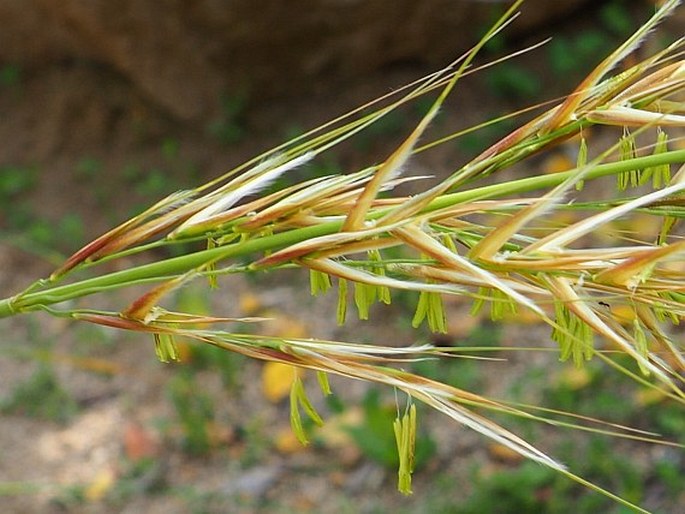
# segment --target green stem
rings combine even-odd
[[[293,230],[230,245],[201,251],[123,270],[40,291],[30,292],[0,301],[0,318],[32,310],[48,305],[108,290],[126,287],[136,283],[161,281],[204,265],[211,261],[218,261],[281,248],[316,237],[332,234],[340,230],[344,220],[338,220]],[[428,212],[462,203],[520,193],[556,186],[578,171],[573,169],[568,171],[547,175],[531,177],[444,195],[434,200],[423,212]],[[584,179],[588,180],[642,168],[685,161],[685,149],[665,153],[598,165],[588,172]],[[370,218],[377,219],[388,213],[390,208],[377,210],[370,214]]]
[[[105,290],[125,287],[147,281],[164,280],[204,265],[208,262],[243,256],[296,243],[305,240],[334,232],[340,229],[342,221],[308,227],[235,244],[196,252],[123,270],[36,292],[22,295],[14,301],[14,307],[11,305],[13,298],[0,301],[0,318],[21,312],[32,310],[37,306],[56,303],[96,293]]]
[[[531,177],[477,188],[470,190],[446,194],[434,200],[423,212],[429,212],[454,205],[467,202],[513,194],[522,193],[557,186],[579,171],[578,167],[567,171],[545,175]],[[627,160],[597,165],[584,176],[584,180],[595,179],[606,176],[614,175],[635,169],[640,169],[659,165],[685,162],[685,150],[679,150],[666,153],[635,158]],[[385,214],[387,210],[377,216]]]
[[[12,316],[16,313],[12,307],[11,302],[12,298],[8,298],[6,299],[0,300],[0,318]]]

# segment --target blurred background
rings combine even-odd
[[[256,2],[247,0],[0,0],[0,289],[4,297],[46,274],[85,242],[171,192],[199,184],[289,138],[446,65],[473,45],[507,6],[507,2],[466,0],[300,0]],[[406,499],[396,492],[396,460],[391,425],[395,412],[393,393],[334,379],[334,400],[316,400],[329,421],[303,449],[289,431],[287,392],[292,372],[186,344],[183,365],[161,365],[155,359],[150,340],[38,317],[4,320],[0,349],[0,498],[3,512],[110,513],[329,512],[333,513],[624,512],[607,500],[582,489],[435,415],[424,412],[414,495]],[[445,134],[518,108],[563,95],[653,12],[656,2],[644,0],[527,0],[518,19],[480,55],[480,64],[554,36],[543,48],[484,71],[461,83],[438,121],[437,130]],[[548,370],[549,359],[525,356],[503,364],[462,360],[446,363],[416,363],[416,371],[480,393],[526,402],[538,402],[620,423],[653,427],[682,442],[685,424],[682,417],[600,368]],[[399,296],[391,309],[378,308],[369,322],[336,327],[334,298],[310,299],[299,274],[231,279],[210,299],[202,288],[185,288],[176,300],[187,310],[274,317],[262,331],[285,336],[327,337],[355,341],[413,343],[432,337],[409,329],[416,298]],[[609,489],[658,512],[676,512],[683,503],[681,451],[549,429],[504,419],[508,426]],[[420,102],[391,116],[301,173],[351,172],[383,159],[406,135],[428,104]],[[450,330],[440,344],[513,345],[532,338],[548,340],[548,330],[524,319],[511,320],[511,330],[468,315],[469,305],[450,302]],[[412,173],[447,174],[514,126],[507,125],[468,136],[412,162]],[[685,12],[683,8],[644,49],[644,53],[683,33]],[[545,172],[573,166],[566,148],[538,160]]]

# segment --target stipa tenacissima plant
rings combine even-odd
[[[499,402],[391,366],[417,358],[448,356],[454,349],[426,345],[403,348],[308,339],[273,337],[196,328],[197,324],[256,321],[168,311],[158,304],[171,291],[201,277],[215,287],[217,277],[256,270],[275,270],[295,266],[309,270],[314,295],[338,286],[338,322],[345,322],[348,294],[353,296],[361,318],[367,318],[373,301],[390,302],[392,290],[416,291],[419,303],[413,325],[426,321],[433,331],[445,330],[444,294],[473,297],[475,311],[490,303],[493,319],[525,307],[549,325],[563,359],[579,364],[596,357],[676,402],[685,403],[681,382],[685,365],[682,343],[670,336],[666,326],[685,318],[685,241],[673,229],[684,214],[685,151],[669,148],[668,130],[685,126],[683,39],[613,76],[607,76],[679,2],[667,1],[647,23],[596,68],[565,100],[524,124],[434,186],[409,198],[382,194],[407,180],[400,175],[410,157],[498,120],[419,146],[418,142],[459,79],[477,70],[471,66],[477,51],[513,19],[518,1],[470,52],[446,68],[288,142],[194,190],[177,192],[80,249],[49,277],[0,302],[0,318],[40,310],[86,322],[153,334],[157,354],[163,362],[179,358],[174,339],[181,336],[262,360],[280,362],[317,371],[323,393],[330,393],[326,374],[389,385],[527,457],[621,501],[627,502],[571,473],[555,459],[478,412],[490,410],[561,425],[569,422],[539,416],[536,410]],[[435,90],[439,96],[409,136],[381,163],[352,173],[317,177],[268,193],[261,193],[278,178],[310,162],[403,105]],[[559,142],[580,135],[594,124],[623,127],[624,135],[598,157],[588,160],[585,139],[581,139],[577,168],[480,186],[478,180],[498,173]],[[617,237],[614,244],[601,245],[587,235],[643,211],[662,219],[660,232],[642,240]],[[117,312],[69,308],[68,300],[147,283],[154,287],[131,305]],[[395,423],[400,466],[400,490],[410,493],[417,411],[411,404]],[[185,254],[113,272],[98,272],[102,263],[179,243],[206,242],[206,250],[187,245]],[[617,195],[612,201],[573,202],[578,190],[605,176],[617,176],[620,189],[653,186],[652,190],[636,196]],[[292,382],[291,422],[297,436],[306,443],[300,410],[321,423],[299,379]],[[563,208],[584,211],[586,216],[559,228],[538,223],[542,217]],[[613,354],[595,346],[596,335],[636,361],[635,371],[620,365]],[[652,150],[636,149],[635,136],[657,133]],[[613,312],[619,305],[634,313],[630,329]],[[485,214],[496,214],[502,221],[494,227],[477,222]],[[618,436],[648,438],[645,434],[611,427]],[[387,257],[388,248],[405,248],[405,258]]]

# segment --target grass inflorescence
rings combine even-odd
[[[669,131],[685,126],[683,39],[619,72],[616,67],[679,2],[669,0],[642,27],[588,75],[569,96],[511,132],[436,184],[410,197],[392,195],[396,186],[422,177],[402,177],[412,156],[472,132],[470,128],[432,142],[417,144],[461,78],[477,70],[472,63],[479,50],[514,18],[519,1],[500,19],[474,48],[449,66],[298,137],[193,190],[176,192],[83,247],[47,278],[0,303],[0,317],[40,310],[86,322],[152,334],[161,361],[177,360],[176,339],[185,338],[258,359],[279,362],[317,371],[325,394],[329,394],[325,373],[391,386],[522,455],[594,488],[600,489],[569,471],[558,461],[485,416],[488,411],[564,425],[553,414],[497,401],[404,370],[391,364],[449,356],[454,349],[421,344],[407,348],[238,333],[205,327],[213,323],[255,321],[169,311],[158,305],[164,296],[198,278],[213,288],[225,274],[299,267],[309,271],[312,295],[338,287],[337,321],[345,322],[348,296],[353,296],[360,319],[369,319],[373,302],[390,303],[393,290],[414,291],[418,305],[412,325],[426,323],[434,332],[446,332],[445,295],[471,297],[476,311],[487,306],[494,322],[526,310],[548,324],[562,360],[570,359],[577,367],[596,357],[683,406],[682,376],[685,365],[682,343],[670,335],[668,326],[685,318],[685,240],[677,233],[685,191],[685,151],[670,146]],[[347,174],[333,173],[283,185],[290,172],[318,161],[337,145],[380,122],[398,108],[435,92],[437,96],[413,131],[381,162]],[[573,136],[579,141],[577,166],[560,172],[497,182],[500,173]],[[62,302],[116,289],[149,284],[150,291],[119,312],[74,309]],[[400,467],[400,490],[410,492],[417,418],[413,402],[394,424]],[[658,232],[627,237],[617,232],[611,241],[591,237],[596,231],[611,232],[613,223],[646,212],[663,220]],[[102,263],[182,243],[203,243],[182,246],[185,253],[112,272],[102,271]],[[300,407],[318,424],[321,420],[307,399],[299,376],[293,383],[291,421],[299,440],[307,440]],[[584,134],[595,124],[619,127],[615,144],[590,159]],[[605,176],[616,176],[617,190],[612,200],[575,202],[575,198]],[[570,207],[585,215],[561,226],[542,223],[545,218]],[[612,425],[602,431],[630,437],[635,433]],[[629,356],[635,366],[617,362],[614,352]],[[636,141],[654,137],[651,147],[642,149]],[[630,311],[630,326],[616,313]],[[491,213],[496,224],[479,222]]]

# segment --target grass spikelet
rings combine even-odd
[[[314,158],[315,153],[306,153],[290,160],[285,156],[278,155],[262,163],[235,179],[230,183],[202,198],[196,201],[202,205],[206,205],[179,226],[169,237],[177,238],[190,233],[208,229],[212,224],[212,219],[231,207],[243,198],[260,191],[267,187],[280,176],[286,172],[305,164]]]
[[[154,317],[153,311],[162,298],[195,278],[196,273],[190,272],[167,281],[154,288],[134,301],[131,305],[122,311],[122,317],[139,321],[146,323],[155,318]]]

